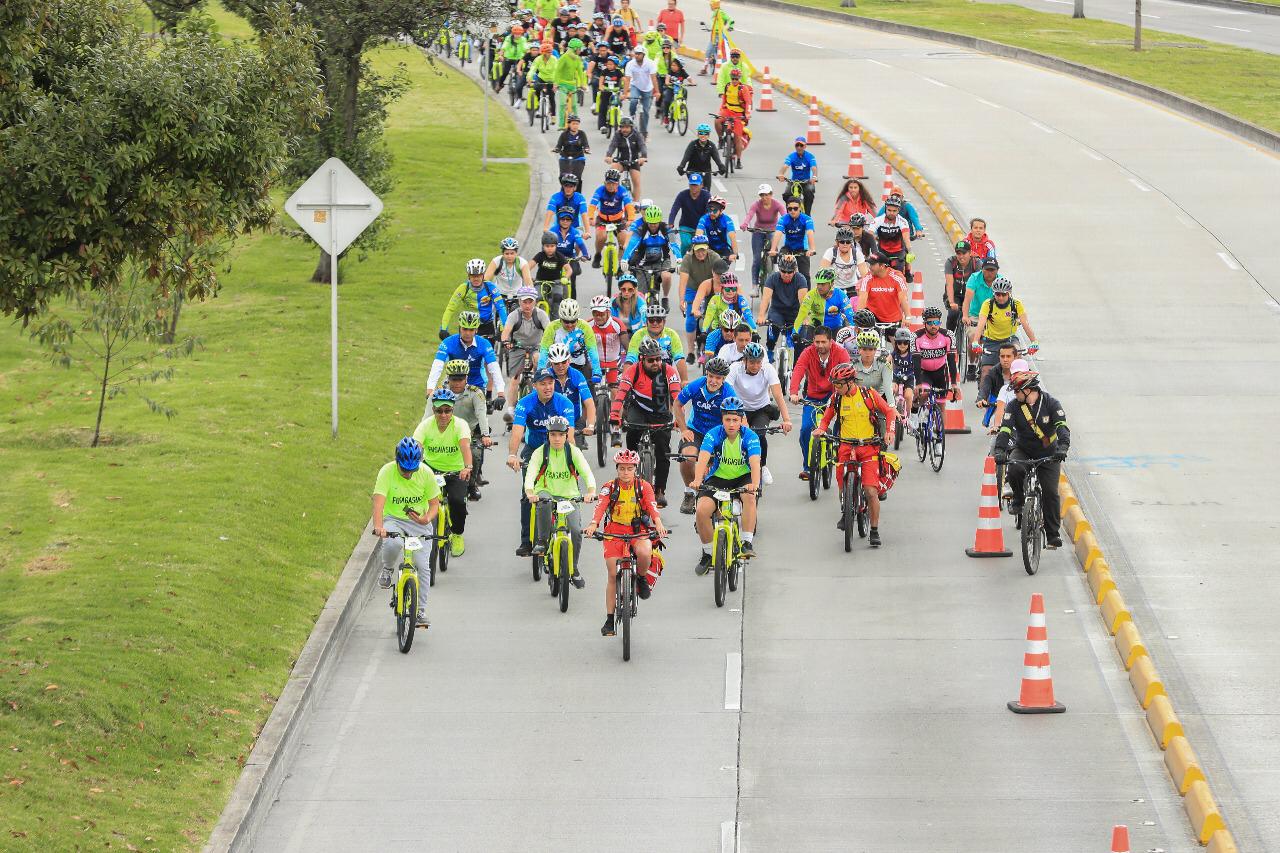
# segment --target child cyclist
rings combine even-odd
[[[909,328],[899,327],[894,334],[891,357],[895,398],[903,400],[903,411],[910,414],[914,409],[914,393],[916,385],[916,376],[915,355],[913,351],[915,336]]]
[[[552,531],[554,500],[582,497],[585,502],[594,502],[596,486],[593,473],[586,459],[578,448],[568,443],[569,420],[560,416],[552,416],[546,423],[547,441],[534,450],[527,465],[524,483],[526,497],[535,506],[534,554],[545,554]],[[572,539],[575,566],[571,582],[580,590],[585,584],[577,568],[581,551],[582,528],[577,508],[568,516],[568,525]],[[585,496],[580,488],[579,479],[586,485]]]
[[[601,500],[595,510],[593,521],[584,531],[587,536],[593,536],[603,523],[603,534],[625,535],[651,532],[665,538],[668,532],[662,521],[652,485],[637,476],[640,455],[634,450],[621,449],[613,456],[618,476],[600,489]],[[617,561],[631,551],[635,553],[637,573],[635,577],[636,593],[641,599],[647,599],[662,570],[662,556],[655,554],[650,539],[641,538],[633,540],[606,539],[603,544],[607,575],[607,586],[605,592],[606,618],[601,630],[603,636],[613,636]]]
[[[625,349],[624,337],[629,336],[628,330],[617,317],[612,316],[610,299],[604,295],[597,295],[591,299],[591,328],[596,338],[602,374],[607,385],[614,386],[618,383],[618,369]]]

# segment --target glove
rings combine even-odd
[[[1002,451],[995,451],[993,454],[994,461],[999,465],[1007,465],[1009,461],[1009,457],[1007,453]]]
[[[448,329],[442,327],[439,331],[439,336],[442,341],[446,339],[449,335]]]
[[[1061,462],[1066,460],[1068,453],[1066,449],[1056,449],[1052,455],[1052,459],[1057,462]]]
[[[683,176],[685,175],[685,170],[680,168],[677,168],[676,172],[677,171],[678,175]]]
[[[908,252],[905,256],[905,261],[909,264],[915,261],[916,257],[914,253]]]
[[[505,407],[506,400],[504,395],[500,394],[494,397],[493,403],[496,408],[501,408]]]

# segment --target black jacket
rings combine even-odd
[[[1015,447],[1029,458],[1045,458],[1057,452],[1066,453],[1070,445],[1070,432],[1062,406],[1056,399],[1041,390],[1034,404],[1024,404],[1015,400],[1006,405],[1003,421],[994,446],[997,452],[1007,453],[1011,447]],[[1029,410],[1030,421],[1024,413],[1024,409]]]
[[[695,139],[689,143],[678,167],[677,172],[711,172],[711,163],[714,161],[718,171],[723,172],[725,168],[715,144],[709,140],[704,144]]]

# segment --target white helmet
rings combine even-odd
[[[592,312],[603,311],[607,312],[611,310],[611,304],[610,299],[606,296],[602,294],[592,297],[590,304],[590,308]]]
[[[844,326],[837,331],[835,337],[835,342],[842,346],[855,339],[857,332],[857,328],[850,326]]]
[[[727,329],[733,329],[742,319],[741,315],[737,312],[731,309],[726,309],[721,313],[720,320],[722,328]]]
[[[569,347],[563,343],[555,343],[548,350],[548,362],[553,364],[570,361],[571,353]]]
[[[578,302],[571,298],[566,298],[559,304],[558,315],[560,320],[567,322],[577,321],[580,316],[580,308]]]
[[[473,258],[467,262],[466,269],[468,275],[482,275],[486,269],[486,264],[481,258]]]

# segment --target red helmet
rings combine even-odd
[[[853,366],[847,363],[842,363],[833,367],[828,376],[829,381],[833,382],[844,382],[853,381],[856,372]]]
[[[639,465],[640,459],[638,452],[624,448],[615,453],[613,459],[615,465]]]
[[[740,69],[735,68],[731,68],[730,73],[730,79],[738,79],[741,77],[741,73]]]

